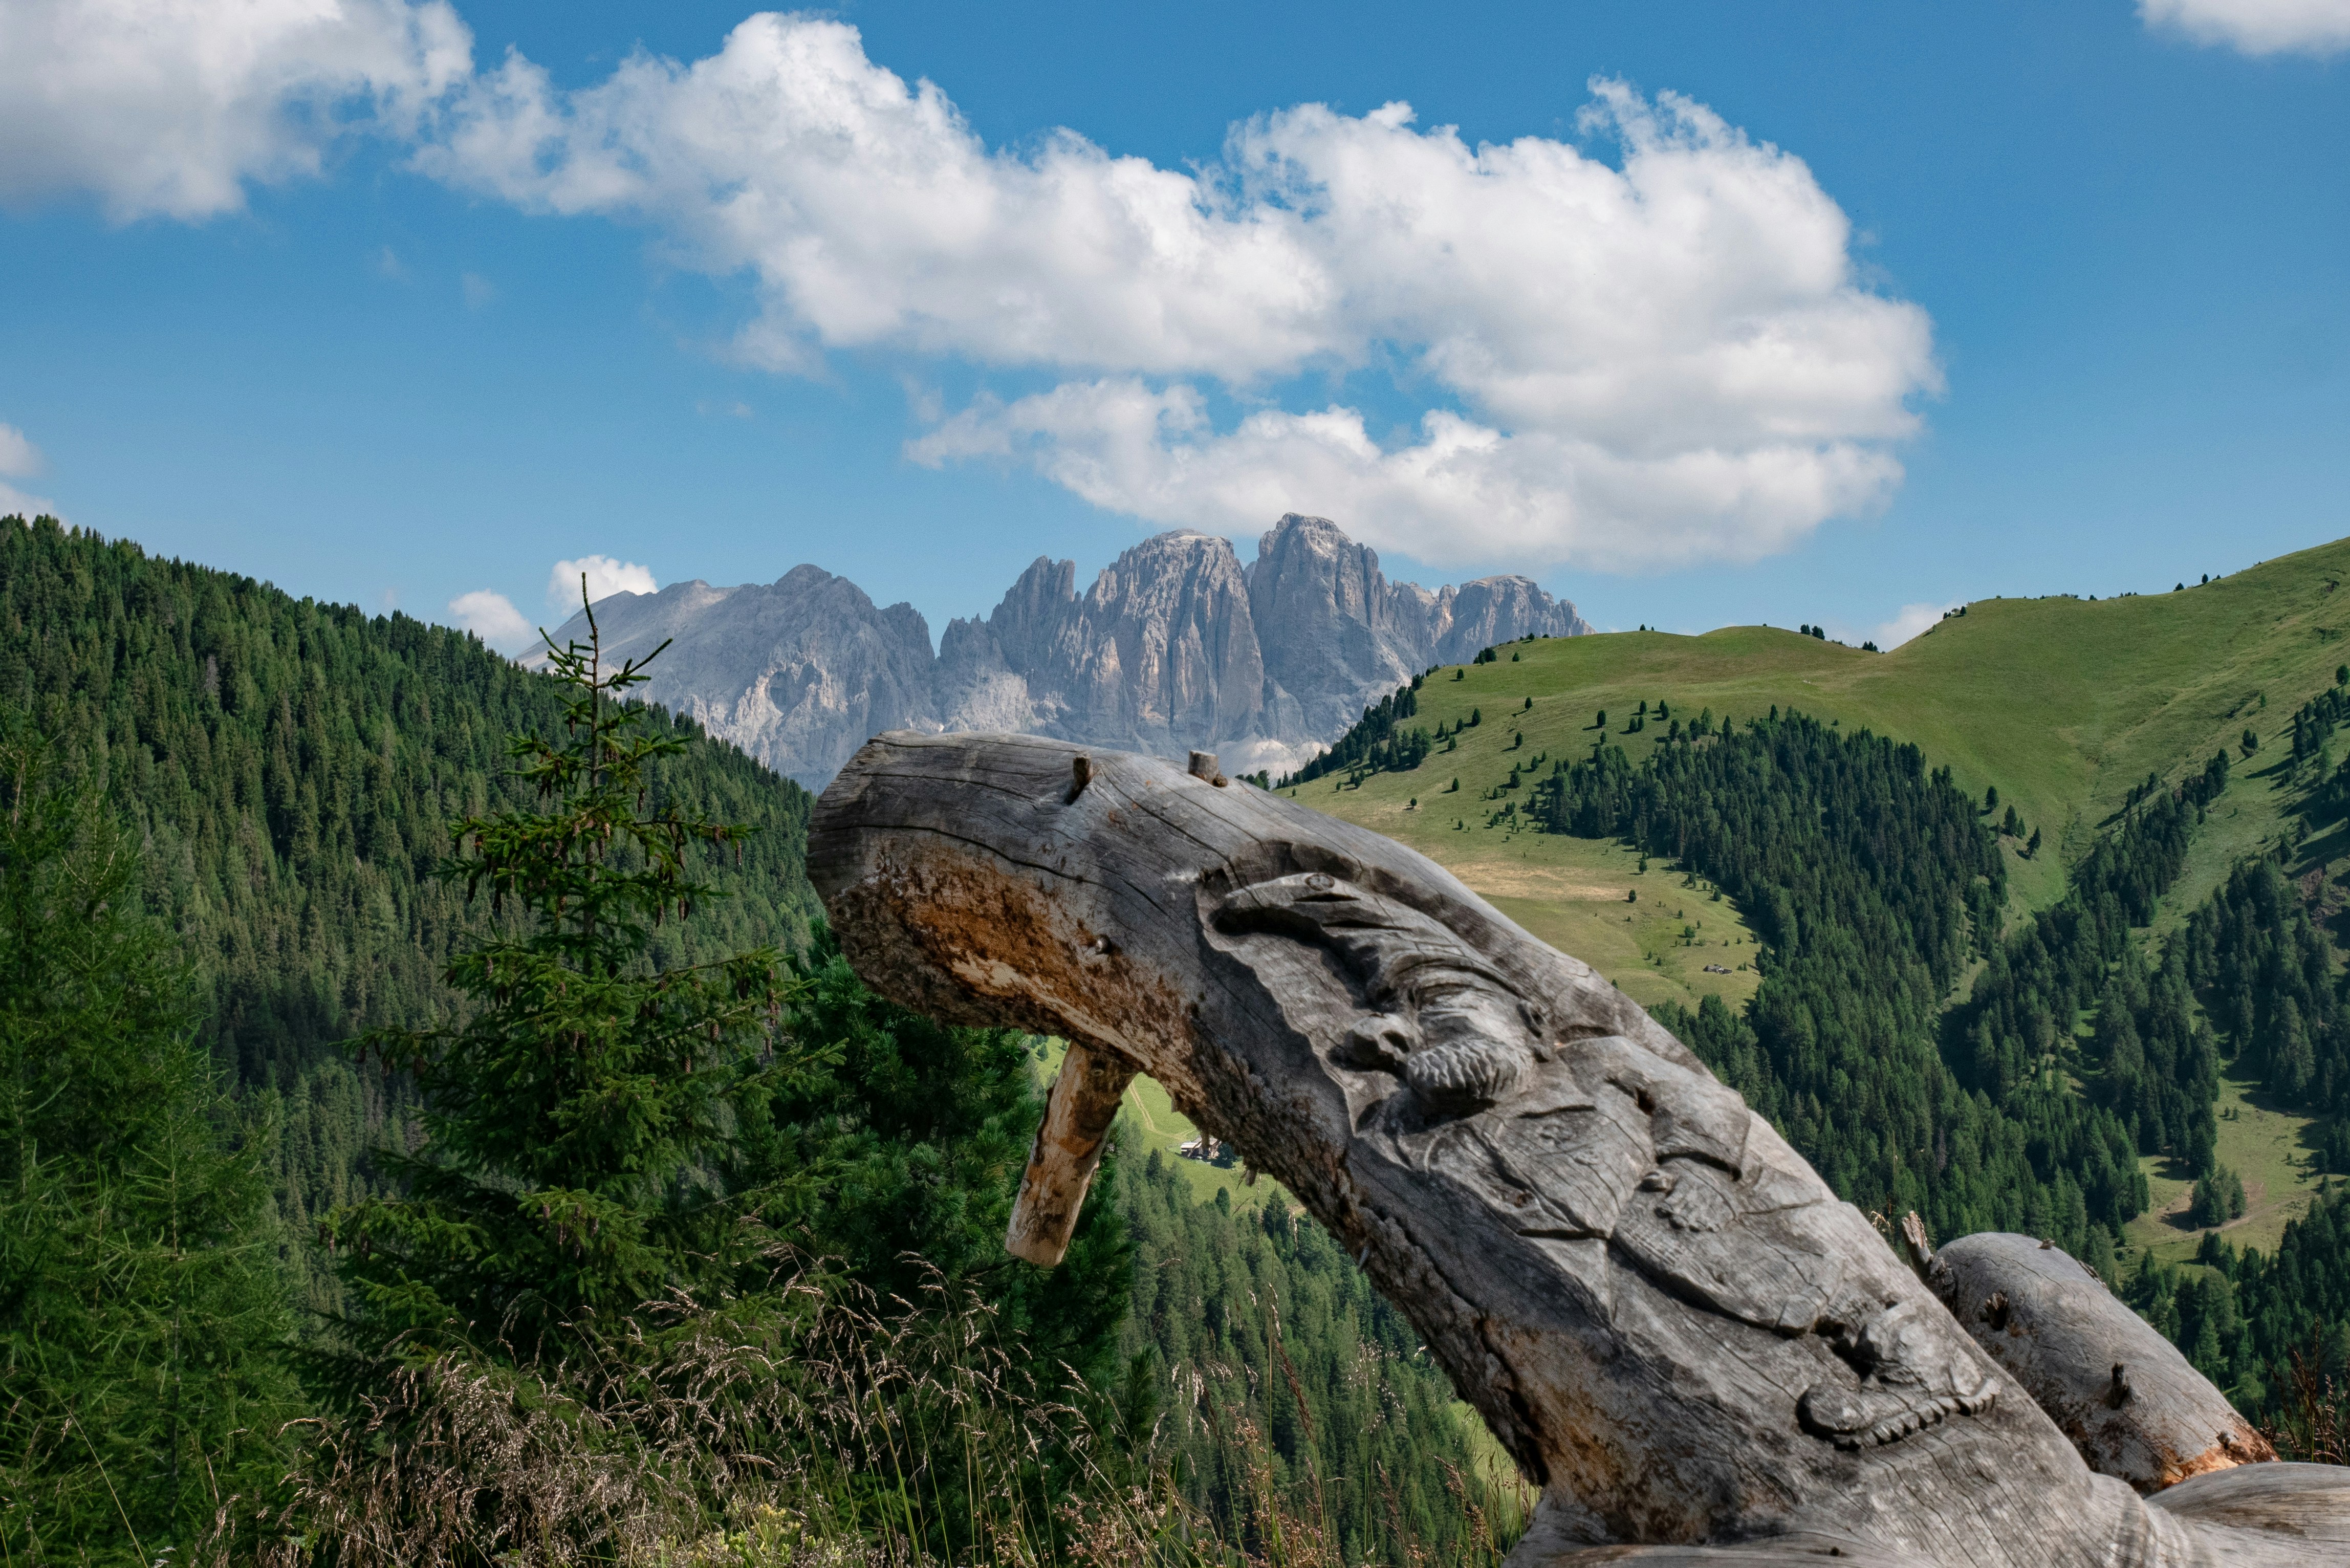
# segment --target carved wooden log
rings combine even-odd
[[[1055,1033],[1099,1058],[1154,1075],[1188,1116],[1287,1186],[1400,1306],[1544,1497],[1515,1563],[1846,1561],[1930,1565],[2310,1564],[2309,1541],[2350,1517],[2350,1471],[2269,1466],[2308,1533],[2288,1538],[2245,1526],[2246,1506],[2177,1513],[2090,1469],[2065,1437],[1851,1207],[1670,1034],[1588,968],[1519,930],[1434,863],[1378,836],[1195,767],[1020,737],[892,735],[868,744],[825,793],[811,825],[809,867],[851,961],[877,990],[939,1017]],[[1050,1233],[1082,1159],[1041,1143],[1023,1193],[1034,1233]],[[1056,1105],[1047,1116],[1082,1135],[1093,1113]],[[1097,1080],[1063,1074],[1069,1096]]]

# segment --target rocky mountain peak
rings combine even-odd
[[[888,728],[1021,732],[1176,756],[1190,747],[1220,749],[1229,772],[1289,768],[1345,731],[1366,704],[1430,665],[1465,659],[1487,645],[1524,636],[1587,632],[1576,611],[1523,576],[1499,576],[1436,590],[1385,579],[1377,554],[1327,519],[1290,514],[1260,537],[1256,560],[1243,568],[1229,540],[1185,529],[1159,534],[1124,551],[1079,595],[1075,562],[1038,557],[986,617],[951,620],[932,657],[926,623],[910,604],[878,607],[853,582],[805,564],[769,586],[673,585],[655,595],[616,595],[595,607],[610,649],[641,654],[669,637],[674,645],[653,668],[650,693],[813,788],[820,788],[865,739]],[[557,637],[586,630],[577,617]]]
[[[1351,539],[1328,519],[1290,514],[1260,537],[1259,553],[1247,576],[1252,612],[1260,628],[1272,702],[1284,730],[1318,735],[1341,733],[1359,712],[1358,692],[1399,685],[1420,667],[1423,637],[1397,637],[1390,624],[1393,599],[1374,550]]]

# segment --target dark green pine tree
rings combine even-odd
[[[198,987],[172,935],[138,911],[141,857],[92,791],[57,786],[45,745],[14,733],[0,740],[0,1556],[9,1563],[184,1561],[217,1536],[220,1522],[249,1522],[265,1505],[285,1469],[278,1431],[296,1412],[286,1352],[289,1317],[268,1209],[269,1126],[234,1115],[197,1033]]]
[[[685,751],[682,740],[649,732],[647,710],[628,696],[653,656],[607,668],[591,621],[591,640],[552,650],[551,670],[568,685],[563,736],[515,735],[508,747],[538,806],[468,818],[457,825],[458,854],[443,872],[475,898],[486,888],[497,932],[458,951],[445,979],[471,1005],[463,1022],[425,1031],[378,1030],[359,1042],[362,1054],[411,1075],[422,1096],[425,1143],[389,1160],[403,1190],[340,1210],[328,1227],[350,1303],[329,1367],[349,1387],[388,1356],[460,1345],[527,1360],[657,1299],[712,1300],[757,1266],[761,1229],[742,1222],[760,1195],[725,1189],[733,1096],[783,1074],[773,1050],[775,1022],[790,991],[773,948],[660,970],[648,958],[654,928],[713,895],[694,875],[698,856],[738,845],[743,830],[660,801],[653,764]]]

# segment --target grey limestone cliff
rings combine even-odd
[[[1232,771],[1290,768],[1346,730],[1366,704],[1430,665],[1465,660],[1484,646],[1529,635],[1565,636],[1590,631],[1575,609],[1523,576],[1496,576],[1436,590],[1386,580],[1375,554],[1326,520],[1288,514],[1260,538],[1257,559],[1244,569],[1228,540],[1181,529],[1154,536],[1124,552],[1080,595],[1074,563],[1038,558],[985,619],[951,620],[932,658],[926,623],[909,604],[879,607],[849,581],[804,565],[774,584],[717,589],[697,580],[648,595],[616,595],[595,607],[609,649],[639,656],[671,638],[647,691],[811,788],[821,788],[867,738],[884,730],[1020,732],[1159,754],[1218,748]],[[557,637],[585,633],[577,617]]]
[[[1290,514],[1260,537],[1258,556],[1247,572],[1250,604],[1263,646],[1273,731],[1320,742],[1335,738],[1357,718],[1364,703],[1434,665],[1464,661],[1486,646],[1530,635],[1571,636],[1591,631],[1570,603],[1558,601],[1523,576],[1495,576],[1431,591],[1414,584],[1387,582],[1374,550],[1354,541],[1328,520]]]
[[[1031,566],[985,623],[954,622],[941,653],[940,699],[949,730],[1022,729],[1062,738],[1165,754],[1191,744],[1260,732],[1266,676],[1244,576],[1228,541],[1180,530],[1152,537],[1120,556],[1081,597],[1075,593],[1075,563],[1040,559]],[[1021,679],[1028,704],[1028,718],[1016,725],[1001,722],[1012,712],[993,676],[998,668]]]
[[[652,595],[615,594],[594,606],[608,656],[642,658],[668,639],[671,645],[651,667],[646,695],[696,721],[808,787],[820,788],[870,735],[891,728],[937,729],[932,654],[926,620],[908,603],[879,608],[853,582],[804,564],[772,584],[717,588],[699,580],[670,586]],[[557,640],[586,636],[585,617],[576,617],[555,633]]]

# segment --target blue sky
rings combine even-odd
[[[320,597],[443,619],[503,600],[540,621],[554,564],[598,556],[643,568],[599,581],[767,580],[810,560],[931,618],[983,613],[1035,556],[1075,556],[1084,576],[1158,528],[1195,524],[1249,542],[1284,508],[1328,514],[1423,583],[1523,570],[1607,627],[1817,621],[1855,640],[1975,596],[2161,589],[2350,532],[2350,0],[2180,0],[2023,5],[951,6],[869,4],[753,20],[742,7],[276,0],[0,0],[0,487],[96,529]]]

